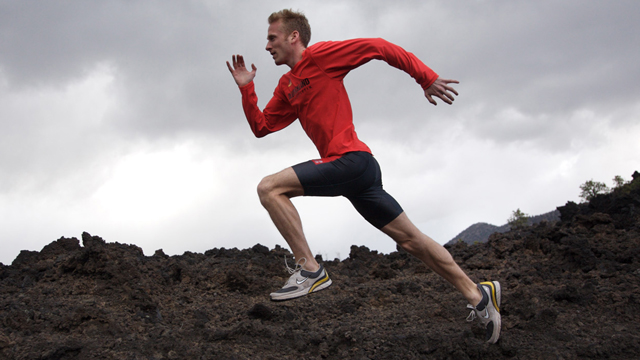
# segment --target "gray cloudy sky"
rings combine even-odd
[[[312,42],[360,37],[383,37],[414,53],[443,77],[459,79],[459,97],[452,106],[431,106],[411,77],[381,62],[372,62],[350,73],[345,80],[352,102],[357,130],[382,165],[386,189],[398,199],[416,225],[442,244],[476,221],[502,225],[515,209],[536,216],[579,197],[579,185],[590,179],[608,183],[617,174],[628,180],[640,166],[640,81],[639,1],[584,1],[334,1],[46,1],[0,0],[0,262],[9,265],[21,250],[36,250],[61,237],[79,237],[84,230],[112,242],[136,244],[151,256],[159,248],[172,255],[187,251],[202,252],[215,247],[285,246],[257,199],[255,188],[262,177],[318,155],[298,124],[262,139],[254,139],[240,106],[240,94],[224,63],[234,54],[242,54],[258,68],[256,83],[260,106],[265,106],[286,67],[276,67],[265,49],[268,14],[286,7],[304,11],[312,26]],[[362,220],[345,199],[300,198],[296,200],[312,250],[330,258],[348,256],[350,245],[364,245],[384,253],[395,250],[395,244]]]

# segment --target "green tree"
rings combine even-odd
[[[524,213],[518,208],[516,211],[513,211],[511,216],[507,221],[511,228],[512,229],[517,229],[525,227],[528,225],[528,215]]]
[[[582,191],[580,195],[581,198],[588,202],[596,196],[600,194],[605,194],[611,192],[605,183],[597,182],[592,180],[588,180],[583,184],[579,186]]]
[[[614,185],[614,189],[618,189],[623,187],[625,185],[625,181],[620,175],[616,175],[613,179]]]

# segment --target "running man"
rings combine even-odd
[[[257,68],[252,64],[248,70],[242,55],[234,55],[227,65],[242,94],[242,106],[251,129],[256,137],[262,137],[285,128],[297,119],[318,150],[320,159],[303,162],[266,177],[258,185],[259,198],[277,228],[292,250],[296,263],[295,268],[286,267],[292,275],[283,288],[270,294],[271,299],[276,301],[296,298],[329,287],[331,283],[328,273],[315,259],[306,240],[299,215],[290,199],[299,196],[345,196],[368,222],[389,236],[405,250],[419,259],[459,290],[469,303],[471,321],[477,317],[487,329],[487,341],[494,344],[500,336],[501,320],[499,310],[501,295],[500,285],[496,280],[475,284],[455,262],[448,251],[422,232],[412,223],[396,200],[383,190],[380,168],[367,145],[358,139],[353,123],[351,107],[342,79],[352,70],[374,59],[383,61],[409,74],[421,86],[428,101],[437,106],[436,98],[451,105],[457,92],[450,85],[459,81],[442,79],[415,56],[398,46],[381,39],[357,39],[342,41],[320,42],[308,47],[311,34],[310,26],[304,14],[285,9],[270,15],[266,49],[272,56],[276,65],[287,65],[291,70],[281,77],[272,97],[264,109],[260,110],[253,82]]]

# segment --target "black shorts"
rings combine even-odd
[[[316,164],[313,160],[292,166],[304,189],[304,196],[343,196],[349,199],[358,212],[370,223],[377,228],[380,229],[395,219],[403,210],[396,200],[383,189],[381,171],[379,165],[372,155],[366,152],[350,152],[333,161]]]

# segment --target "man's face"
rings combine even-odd
[[[276,65],[287,64],[293,52],[293,49],[289,41],[289,36],[284,31],[281,21],[277,21],[269,25],[268,32],[266,49],[272,56]]]

